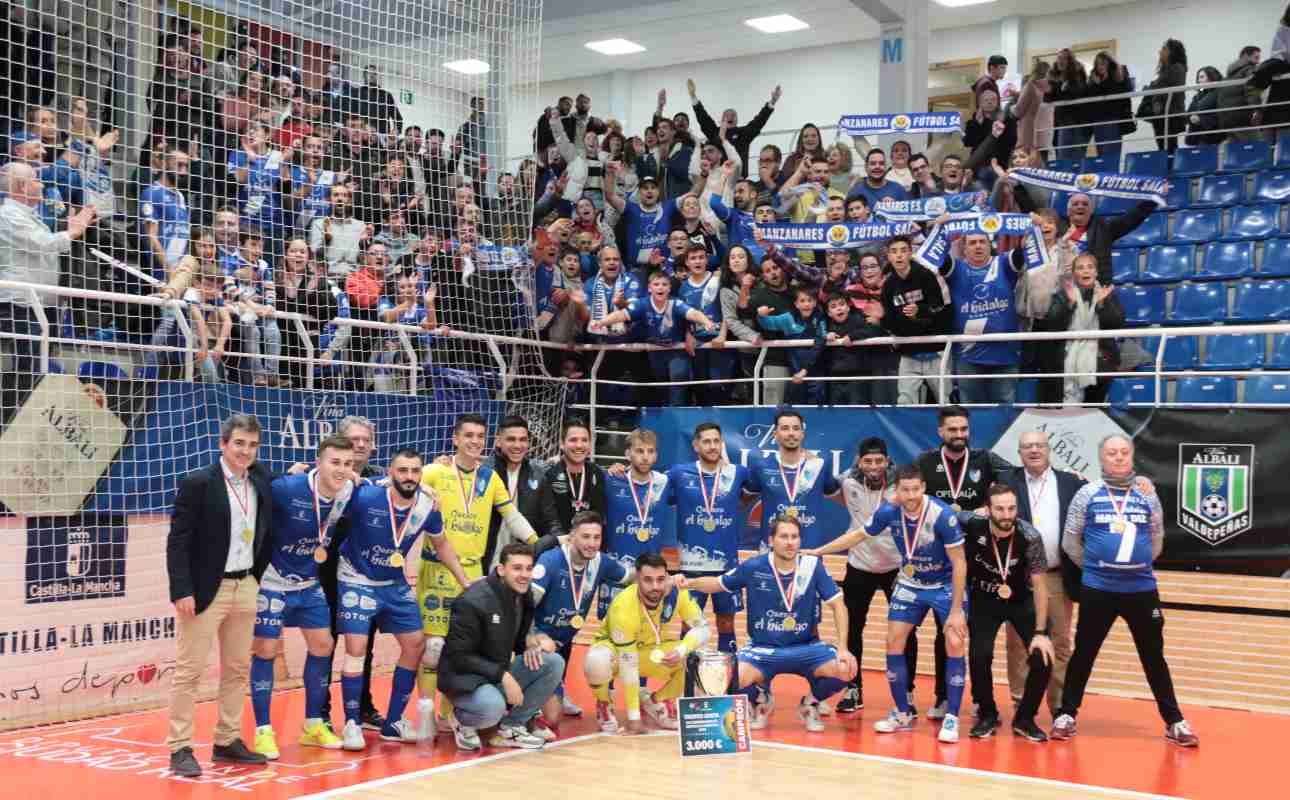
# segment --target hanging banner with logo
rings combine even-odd
[[[1078,173],[1025,167],[1009,170],[1010,177],[1021,183],[1057,191],[1140,201],[1149,200],[1160,206],[1165,206],[1168,182],[1166,178],[1117,173]]]
[[[951,194],[903,200],[884,198],[875,205],[874,213],[885,220],[899,222],[921,222],[934,220],[947,213],[952,214],[965,213],[977,211],[987,203],[987,196],[985,192],[963,192]]]
[[[838,126],[840,133],[855,136],[865,136],[906,133],[944,133],[961,131],[961,112],[922,112],[916,113],[845,115],[839,119]]]
[[[684,757],[699,756],[745,754],[751,751],[751,740],[747,697],[743,695],[723,695],[725,696],[683,697],[677,699],[680,755]]]
[[[756,226],[758,231],[766,242],[798,249],[821,250],[857,248],[875,242],[882,242],[897,236],[909,236],[919,231],[918,226],[911,223],[884,222],[880,223],[779,223]]]
[[[1050,260],[1050,255],[1041,233],[1029,215],[1009,213],[965,213],[954,215],[944,223],[935,226],[913,255],[914,260],[930,269],[939,269],[949,255],[950,237],[980,234],[992,237],[1000,235],[1021,237],[1026,269],[1032,269],[1042,266]]]

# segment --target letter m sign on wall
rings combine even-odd
[[[886,64],[898,64],[903,63],[903,36],[897,35],[881,38],[881,63]]]

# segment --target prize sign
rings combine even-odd
[[[740,695],[682,698],[678,699],[680,751],[682,757],[749,753],[751,749],[751,737],[749,731],[749,707],[746,696]]]

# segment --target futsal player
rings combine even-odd
[[[923,475],[916,465],[906,465],[896,470],[896,503],[883,505],[864,528],[868,536],[889,535],[894,539],[902,564],[889,609],[887,641],[887,677],[896,706],[886,718],[875,723],[877,732],[888,733],[911,730],[914,718],[907,701],[908,667],[904,652],[906,641],[930,609],[946,633],[947,705],[938,737],[941,742],[959,741],[958,714],[966,681],[965,649],[967,632],[965,605],[966,565],[962,547],[963,535],[954,512],[943,502],[927,495]]]
[[[332,436],[319,443],[316,468],[307,474],[279,477],[271,485],[274,503],[273,526],[269,536],[270,560],[259,586],[250,675],[252,705],[257,725],[253,750],[274,761],[280,755],[270,717],[274,680],[274,661],[284,626],[300,628],[308,650],[303,671],[305,702],[304,731],[299,740],[300,745],[340,750],[342,740],[325,725],[321,707],[330,687],[331,654],[335,643],[330,632],[331,612],[318,579],[319,566],[327,560],[332,531],[345,512],[352,492],[353,446],[347,438]]]
[[[802,523],[796,518],[780,515],[771,519],[770,551],[747,560],[720,576],[689,579],[680,575],[674,580],[678,586],[708,593],[744,591],[747,595],[749,643],[738,652],[738,679],[755,710],[749,727],[762,729],[769,723],[769,704],[757,702],[757,685],[770,682],[779,674],[796,674],[807,679],[811,691],[799,702],[798,715],[809,732],[824,731],[818,704],[843,689],[854,676],[858,666],[847,646],[848,619],[842,593],[826,570],[820,557],[800,554]],[[817,629],[822,620],[822,606],[829,606],[838,636],[837,646],[820,642]]]
[[[1125,618],[1160,714],[1166,724],[1165,739],[1182,747],[1196,747],[1200,742],[1179,708],[1169,668],[1164,656],[1163,628],[1165,622],[1152,565],[1164,548],[1163,510],[1157,495],[1144,495],[1135,483],[1134,444],[1127,436],[1116,434],[1104,438],[1099,447],[1102,478],[1083,486],[1071,502],[1063,535],[1062,550],[1083,569],[1074,651],[1069,662],[1060,715],[1054,721],[1051,737],[1063,741],[1076,735],[1076,718],[1096,656],[1117,617]]]
[[[612,707],[610,681],[618,677],[624,693],[627,718],[625,729],[630,735],[644,732],[641,710],[660,728],[677,729],[678,723],[674,700],[683,690],[687,655],[703,647],[711,636],[703,613],[688,591],[669,579],[666,562],[660,554],[646,552],[635,558],[636,583],[623,589],[610,605],[599,633],[584,660],[584,672],[597,700],[596,714],[601,730],[610,733],[619,732],[619,724]],[[663,628],[677,617],[690,629],[680,641],[663,639]],[[640,677],[651,677],[663,680],[663,686],[655,692],[641,691]]]
[[[770,522],[779,515],[799,520],[803,532],[802,548],[818,547],[829,540],[824,526],[815,524],[822,512],[822,498],[840,495],[841,486],[823,459],[810,453],[801,446],[807,431],[802,413],[792,409],[779,409],[773,421],[773,436],[777,445],[776,451],[767,456],[754,455],[749,459],[747,491],[761,495],[761,541],[768,541],[771,531]]]
[[[631,568],[640,554],[649,553],[660,555],[676,547],[675,533],[664,535],[664,519],[671,511],[664,499],[670,489],[668,476],[653,469],[657,459],[657,438],[653,431],[638,428],[628,435],[626,453],[629,465],[624,475],[622,467],[607,470],[606,489],[608,511],[605,539],[605,555],[620,564],[625,570]],[[598,617],[604,619],[613,600],[622,589],[606,584],[599,594]]]
[[[342,671],[342,693],[346,722],[342,732],[343,748],[357,751],[367,747],[359,723],[363,655],[374,625],[395,636],[401,649],[391,684],[391,696],[380,738],[399,742],[416,742],[416,730],[401,716],[415,683],[425,645],[417,599],[407,581],[404,570],[407,556],[424,531],[432,540],[440,563],[460,582],[468,580],[450,541],[444,535],[438,497],[432,492],[418,489],[424,459],[413,450],[400,450],[391,461],[388,468],[389,486],[364,485],[355,492],[350,504],[350,531],[341,547],[338,574],[339,609],[337,615],[339,632],[345,636],[345,654]]]
[[[482,578],[492,515],[496,511],[511,530],[512,536],[525,543],[534,544],[538,538],[531,526],[516,509],[501,477],[491,465],[482,463],[487,434],[487,421],[479,414],[463,413],[455,421],[453,431],[454,454],[450,465],[430,464],[421,473],[421,487],[436,497],[443,521],[444,538],[424,541],[417,583],[417,598],[421,612],[423,632],[426,638],[418,682],[421,698],[433,704],[437,689],[439,664],[449,624],[451,604],[468,583]],[[436,551],[439,541],[447,541],[460,562],[464,577],[454,573]],[[446,697],[440,707],[437,728],[445,734],[450,732],[449,720],[450,705]]]

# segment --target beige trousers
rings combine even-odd
[[[1060,705],[1067,667],[1071,655],[1070,638],[1072,607],[1063,585],[1060,571],[1050,571],[1041,576],[1048,591],[1048,631],[1054,647],[1055,659],[1047,693],[1047,702],[1050,710],[1055,716]],[[1028,671],[1026,648],[1012,627],[1007,624],[1007,654],[1009,687],[1015,704],[1022,696]]]

